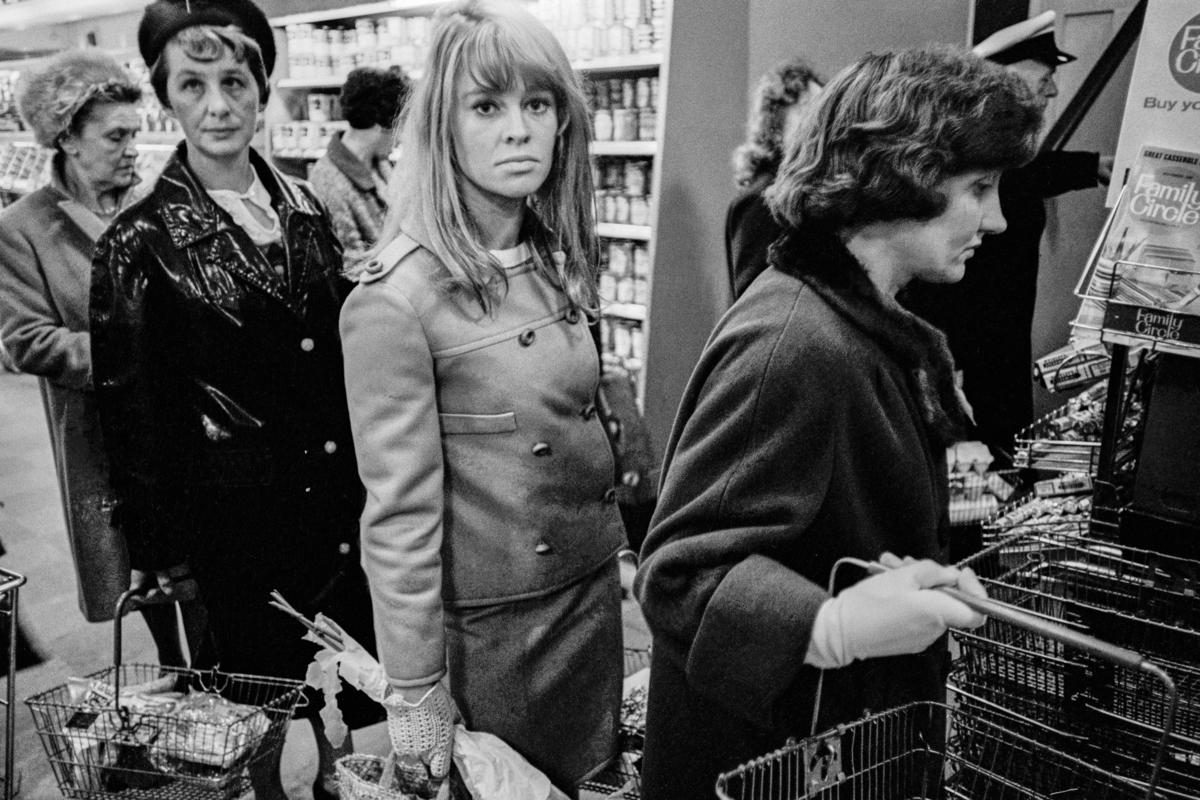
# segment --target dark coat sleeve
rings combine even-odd
[[[1099,185],[1098,177],[1099,153],[1078,151],[1048,151],[1038,155],[1028,164],[1014,171],[1025,185],[1043,198],[1050,198],[1067,192],[1095,187]]]
[[[143,569],[164,569],[186,560],[180,544],[180,532],[187,518],[184,508],[184,474],[173,454],[178,453],[185,437],[177,424],[170,393],[161,389],[170,378],[163,371],[164,358],[156,350],[147,307],[151,291],[147,261],[153,257],[133,226],[116,223],[99,241],[94,255],[89,313],[92,333],[93,374],[112,485],[117,502],[112,523],[125,535],[133,567]]]
[[[685,394],[667,452],[659,505],[644,549],[637,584],[639,599],[655,638],[656,656],[668,657],[685,673],[690,687],[735,715],[769,725],[773,706],[801,671],[816,611],[828,597],[824,589],[781,560],[780,553],[792,549],[821,512],[829,486],[838,417],[835,359],[806,344],[793,302],[784,325],[747,314],[724,322],[708,345]]]

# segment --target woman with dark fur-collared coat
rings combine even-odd
[[[767,201],[788,228],[770,252],[770,264],[717,325],[686,388],[666,451],[661,495],[634,584],[653,638],[642,786],[646,800],[689,800],[712,795],[717,775],[811,732],[911,701],[943,697],[946,627],[982,625],[982,617],[933,587],[952,585],[981,595],[982,587],[969,571],[945,567],[949,513],[944,451],[968,420],[943,335],[896,304],[895,293],[911,280],[955,281],[981,236],[1004,229],[997,193],[998,171],[1032,157],[1039,115],[1027,90],[1002,70],[962,51],[934,48],[865,55],[826,86],[791,144]],[[847,556],[859,562],[841,567],[832,595],[826,591],[835,563]],[[861,567],[876,560],[886,569],[868,578]],[[889,785],[895,797],[912,796],[911,786]],[[936,723],[925,732],[936,741]]]
[[[261,11],[247,0],[184,3],[161,0],[147,7],[138,38],[156,93],[186,135],[148,197],[117,219],[99,243],[95,257],[91,309],[95,378],[117,500],[116,520],[127,536],[134,565],[157,572],[168,593],[171,577],[160,572],[186,557],[207,600],[216,659],[224,671],[303,679],[315,651],[299,626],[267,604],[275,588],[307,616],[322,611],[341,623],[368,650],[373,649],[370,603],[357,555],[357,520],[362,504],[345,399],[337,320],[349,284],[341,277],[342,255],[327,214],[308,186],[285,178],[249,147],[268,91],[267,76],[274,61],[273,35]],[[305,711],[317,736],[319,764],[313,797],[333,797],[334,755],[314,698]],[[351,728],[377,721],[383,710],[358,692],[345,691],[341,707]],[[250,770],[258,800],[282,800],[284,793],[277,763]]]

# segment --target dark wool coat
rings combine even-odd
[[[301,679],[315,648],[299,640],[304,630],[266,603],[273,588],[306,614],[325,611],[370,650],[374,649],[369,597],[357,557],[357,518],[363,505],[343,385],[338,316],[350,283],[340,277],[343,259],[326,213],[307,185],[285,178],[251,150],[251,162],[268,191],[282,228],[282,242],[263,250],[213,201],[189,167],[185,142],[168,162],[150,195],[118,218],[99,241],[94,259],[90,310],[94,377],[117,505],[115,519],[128,540],[132,564],[148,570],[187,560],[199,579],[223,669]]]
[[[802,229],[771,247],[772,264],[717,325],[688,384],[667,449],[660,500],[642,556],[636,589],[654,638],[643,776],[645,799],[711,797],[716,775],[808,733],[818,671],[804,664],[811,628],[837,558],[875,559],[885,550],[907,557],[942,559],[947,547],[948,517],[944,449],[963,424],[944,340],[934,329],[879,295],[856,260],[835,237]],[[920,655],[868,660],[826,673],[820,727],[912,700],[938,698],[943,681],[944,639]],[[863,578],[853,567],[838,574],[841,587]]]
[[[1037,292],[1040,242],[1046,222],[1045,199],[1067,192],[1097,186],[1098,153],[1056,151],[1041,154],[1025,167],[1004,172],[999,187],[1001,209],[1008,225],[1004,232],[987,236],[966,265],[965,277],[956,284],[913,284],[901,299],[907,307],[946,333],[957,367],[963,371],[963,389],[973,408],[980,441],[1011,453],[1015,434],[1033,421],[1032,354],[1031,335]]]

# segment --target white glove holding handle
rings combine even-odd
[[[986,592],[971,569],[942,566],[931,560],[902,559],[885,552],[878,561],[885,570],[872,575],[845,589],[821,606],[815,619],[805,662],[822,669],[843,667],[856,660],[922,652],[950,627],[971,629],[981,626],[986,618],[936,587],[952,587],[981,598],[986,598]]]
[[[431,777],[440,780],[446,777],[451,767],[453,750],[455,707],[452,697],[441,682],[413,689],[391,689],[384,699],[388,717],[388,729],[393,749],[397,754],[415,756],[428,765]]]

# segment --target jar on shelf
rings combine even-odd
[[[647,192],[647,176],[648,170],[646,161],[638,159],[629,159],[625,161],[623,183],[625,194],[632,196],[644,196]]]
[[[610,141],[613,139],[614,127],[614,122],[611,110],[607,108],[597,108],[595,112],[593,121],[594,127],[593,135],[596,141]]]
[[[630,216],[629,222],[633,225],[645,226],[649,224],[649,204],[646,196],[642,195],[629,196]]]

